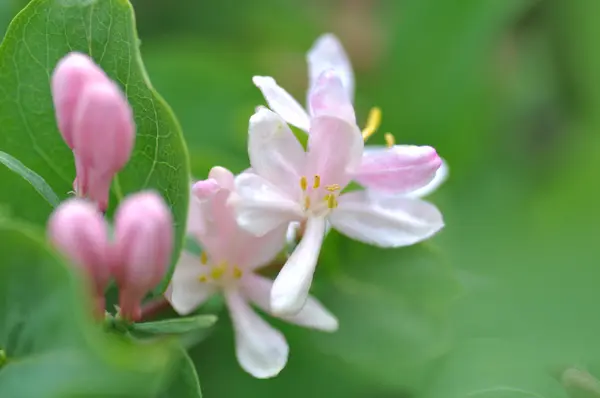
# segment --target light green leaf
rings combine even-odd
[[[185,350],[180,347],[177,360],[173,363],[174,373],[171,377],[170,381],[162,393],[157,397],[162,398],[201,398],[202,394],[199,379],[194,364]]]
[[[21,225],[5,222],[0,224],[0,340],[0,348],[6,355],[6,361],[0,372],[0,396],[16,398],[37,397],[51,398],[76,397],[153,397],[163,388],[166,374],[170,371],[173,353],[167,343],[136,346],[116,335],[106,335],[101,332],[101,323],[92,321],[90,314],[93,301],[83,293],[84,281],[45,244],[42,233]]]
[[[4,152],[0,151],[0,162],[27,181],[52,207],[56,207],[60,202],[60,200],[56,194],[43,178],[28,168],[17,159]]]
[[[73,156],[57,131],[50,91],[50,76],[58,60],[71,51],[87,52],[123,88],[134,110],[137,129],[136,145],[130,162],[114,181],[110,213],[125,195],[144,189],[153,189],[160,192],[172,209],[176,225],[176,249],[173,254],[173,264],[178,257],[183,242],[189,192],[189,164],[187,150],[177,121],[168,106],[151,86],[141,59],[132,8],[127,0],[33,0],[11,23],[0,49],[0,122],[2,129],[0,148],[18,159],[38,174],[64,199],[72,188],[72,182],[75,176]],[[166,286],[169,274],[158,290]],[[16,199],[20,192],[14,192]]]
[[[169,319],[152,322],[138,323],[133,324],[131,327],[132,331],[156,335],[173,334],[182,334],[194,331],[200,329],[205,329],[213,326],[217,319],[217,317],[213,315],[198,315],[188,317]]]

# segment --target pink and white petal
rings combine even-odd
[[[449,169],[448,165],[446,161],[442,159],[441,165],[438,169],[433,179],[425,186],[420,188],[413,191],[408,192],[404,195],[407,197],[418,198],[426,197],[435,191],[447,180],[449,173]]]
[[[205,221],[203,213],[201,200],[196,197],[192,190],[189,201],[186,229],[188,234],[196,235],[205,233],[206,228]]]
[[[330,313],[319,301],[312,297],[308,296],[306,303],[299,313],[289,316],[281,316],[280,318],[290,323],[313,329],[330,332],[336,331],[339,327],[337,318]],[[265,312],[272,314],[270,303],[270,294],[273,285],[273,281],[264,277],[254,274],[245,276],[241,289],[249,300]]]
[[[354,95],[354,75],[350,61],[340,41],[332,34],[328,33],[323,35],[317,39],[307,54],[307,58],[309,74],[309,90],[314,84],[323,71],[330,69],[334,69],[339,73],[348,97],[352,100]]]
[[[234,189],[234,177],[233,173],[229,170],[223,167],[219,166],[215,166],[210,170],[208,178],[215,180],[222,189],[225,189],[230,191]]]
[[[364,191],[357,191],[341,195],[338,199],[338,206],[329,216],[329,220],[334,228],[353,239],[381,247],[399,247],[411,245],[430,238],[444,226],[442,215],[435,206],[419,199],[402,197],[395,195],[370,195]]]
[[[356,118],[354,109],[351,99],[348,95],[337,72],[333,70],[326,70],[320,75],[315,83],[309,91],[309,113],[312,117],[316,117],[324,115],[336,116],[341,118],[352,124],[356,124]]]
[[[352,178],[366,188],[387,193],[407,193],[423,187],[432,181],[441,164],[441,160],[434,148],[427,146],[398,145],[391,148],[380,147],[376,148],[370,148],[364,152],[361,164]]]
[[[181,315],[187,315],[196,309],[217,291],[215,287],[199,281],[199,277],[202,272],[200,260],[198,257],[183,251],[177,264],[169,287],[165,296],[176,312]]]
[[[308,115],[304,109],[288,92],[278,85],[273,77],[261,76],[253,76],[253,82],[261,91],[271,110],[278,114],[288,123],[308,132],[310,125],[310,120]]]
[[[266,108],[262,108],[250,118],[249,126],[248,151],[253,172],[268,180],[275,185],[282,187],[292,195],[297,197],[300,193],[299,181],[304,171],[306,160],[306,152],[286,123],[280,116]]]
[[[282,317],[295,315],[299,313],[306,302],[316,266],[324,236],[326,223],[324,218],[320,217],[314,217],[307,220],[305,232],[302,239],[279,273],[274,282],[271,294],[270,306],[272,314]]]
[[[236,291],[229,291],[224,294],[229,309],[235,334],[236,356],[242,368],[253,376],[261,379],[274,377],[285,367],[289,353],[289,347],[282,333],[272,327],[257,314],[253,310],[241,295]]]
[[[287,225],[283,225],[260,237],[258,237],[245,233],[243,238],[238,240],[236,246],[239,253],[236,263],[245,268],[252,270],[267,265],[281,253],[285,246],[286,242],[286,237]]]
[[[287,225],[289,222],[301,220],[303,216],[303,209],[297,201],[291,199],[286,193],[282,192],[275,186],[263,178],[255,174],[245,173],[237,176],[235,181],[236,191],[230,197],[230,203],[233,207],[236,219],[239,226],[249,232],[257,236],[261,236],[283,225]]]
[[[322,186],[338,184],[343,188],[349,181],[351,175],[361,163],[364,145],[361,133],[357,126],[337,117],[327,116],[321,116],[313,119],[308,144],[307,175],[320,175]]]

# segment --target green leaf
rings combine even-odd
[[[43,178],[28,168],[22,163],[19,160],[4,152],[0,151],[0,162],[27,181],[52,207],[56,207],[60,202],[60,200],[56,194]]]
[[[64,199],[72,188],[72,182],[75,177],[73,155],[57,131],[50,89],[50,76],[57,62],[70,51],[86,52],[123,88],[134,110],[137,129],[136,145],[130,162],[114,181],[110,213],[125,195],[144,189],[153,189],[160,192],[172,209],[176,228],[176,249],[173,254],[173,265],[177,259],[183,242],[189,196],[189,162],[186,147],[177,121],[169,107],[151,86],[141,59],[132,6],[125,0],[33,0],[11,23],[0,49],[0,122],[2,126],[0,148],[17,158],[38,174]],[[157,290],[164,289],[170,274]],[[18,200],[19,192],[14,192],[14,200]]]
[[[178,358],[173,364],[175,371],[170,381],[162,393],[157,397],[162,398],[201,398],[202,394],[198,377],[194,364],[185,350],[180,348],[178,352]]]
[[[200,329],[205,329],[213,326],[217,319],[217,317],[213,315],[199,315],[187,317],[163,320],[153,322],[137,323],[131,325],[131,329],[136,332],[141,332],[154,335],[177,334],[182,334],[194,331]]]
[[[93,322],[90,316],[93,301],[83,291],[84,281],[52,251],[44,241],[42,231],[36,231],[22,225],[6,222],[0,224],[0,251],[2,255],[0,262],[0,348],[6,355],[6,362],[0,370],[0,396],[17,398],[36,397],[60,398],[67,397],[153,397],[164,387],[165,376],[170,371],[173,353],[167,343],[136,346],[119,336],[102,334],[101,322]]]
[[[428,243],[400,249],[380,249],[352,241],[332,231],[326,241],[318,267],[328,267],[333,274],[325,289],[315,291],[329,310],[339,318],[340,328],[335,334],[314,334],[314,339],[324,353],[342,360],[357,375],[378,384],[394,388],[417,387],[433,360],[444,354],[450,347],[451,341],[446,316],[450,304],[459,292],[459,286],[451,270],[437,251]]]

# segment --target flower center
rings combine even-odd
[[[379,128],[381,124],[382,114],[381,109],[377,107],[373,107],[370,111],[368,116],[366,125],[362,132],[364,142],[366,142],[370,137],[376,133]],[[384,137],[387,147],[390,148],[395,145],[395,141],[394,136],[390,133],[385,133]]]
[[[199,282],[204,283],[210,283],[222,285],[227,284],[240,279],[243,275],[242,269],[235,265],[230,265],[226,260],[216,264],[210,263],[206,252],[202,252],[200,259],[200,262],[204,272],[198,277]]]
[[[338,197],[342,187],[338,184],[321,185],[321,177],[318,175],[313,175],[312,183],[309,187],[309,181],[306,176],[301,177],[299,183],[302,191],[301,204],[303,202],[304,210],[315,215],[325,215],[338,206],[337,196]]]

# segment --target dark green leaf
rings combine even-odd
[[[172,209],[176,225],[176,249],[173,254],[174,263],[183,243],[189,192],[189,164],[186,147],[177,121],[168,106],[151,86],[141,59],[132,8],[127,0],[34,0],[13,20],[0,48],[0,122],[2,126],[0,148],[17,158],[42,177],[64,199],[71,190],[75,174],[72,154],[57,131],[50,91],[50,76],[58,60],[71,51],[79,51],[91,55],[107,73],[122,86],[134,110],[137,129],[136,145],[130,162],[114,181],[110,212],[125,195],[144,189],[153,189],[160,192]],[[158,290],[166,286],[168,276]]]

